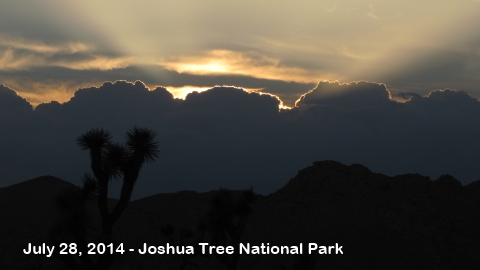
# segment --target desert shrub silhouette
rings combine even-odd
[[[82,256],[64,254],[60,256],[69,269],[107,269],[113,261],[113,255],[108,252],[99,255],[95,262],[87,254],[87,243],[91,242],[88,237],[91,226],[91,219],[87,210],[87,203],[96,199],[101,218],[101,233],[98,242],[107,245],[113,242],[112,233],[112,228],[129,203],[133,189],[143,164],[153,161],[159,155],[158,144],[154,139],[157,133],[147,128],[141,128],[135,126],[126,133],[126,144],[112,143],[110,133],[102,129],[93,129],[78,137],[77,142],[81,149],[89,151],[93,176],[85,174],[82,187],[66,191],[57,197],[56,203],[60,211],[61,217],[52,231],[51,236],[55,243],[75,243]],[[110,213],[108,208],[107,200],[109,181],[115,178],[123,180],[120,198]]]
[[[210,203],[210,208],[206,217],[206,230],[211,233],[211,245],[218,246],[233,246],[237,250],[242,236],[244,232],[248,219],[252,212],[251,203],[255,200],[256,196],[253,191],[253,189],[244,190],[240,192],[235,192],[223,189],[219,189],[213,196]],[[232,270],[236,269],[240,253],[236,251],[232,254],[215,254],[218,261],[226,265],[228,269]]]

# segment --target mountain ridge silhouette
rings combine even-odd
[[[247,224],[242,242],[257,245],[263,243],[273,245],[297,245],[301,243],[317,243],[321,245],[342,244],[344,255],[312,255],[317,268],[340,269],[352,268],[389,269],[423,268],[428,269],[476,269],[480,263],[480,214],[480,180],[463,187],[453,176],[444,175],[433,181],[427,177],[417,174],[398,175],[392,177],[373,172],[359,164],[347,165],[334,161],[319,161],[299,171],[284,187],[266,196],[259,196],[253,207],[253,213]],[[58,269],[62,267],[61,260],[40,255],[25,255],[21,252],[28,242],[42,243],[48,241],[48,229],[58,216],[53,205],[47,206],[49,200],[46,195],[54,196],[56,192],[75,186],[58,178],[45,176],[0,189],[1,215],[5,218],[0,228],[0,252],[5,259],[0,263],[1,269],[30,269],[35,265],[41,265],[47,269]],[[145,243],[153,245],[163,245],[168,241],[160,231],[160,227],[170,223],[178,231],[185,228],[195,231],[197,224],[209,207],[209,201],[214,192],[181,191],[176,193],[162,193],[132,201],[114,229],[115,238],[129,248],[139,248]],[[119,256],[118,263],[111,269],[150,269],[154,268],[177,269],[180,263],[179,255],[140,255],[133,253],[126,253]],[[298,257],[294,255],[241,255],[237,269],[291,269]],[[191,260],[201,265],[203,269],[225,269],[212,257],[196,257]]]

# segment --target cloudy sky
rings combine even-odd
[[[93,1],[27,0],[21,1],[5,0],[0,5],[0,82],[11,88],[34,104],[56,100],[62,102],[69,100],[78,88],[101,84],[105,81],[126,80],[141,80],[152,89],[160,85],[166,87],[178,97],[184,97],[187,91],[206,89],[215,85],[235,85],[251,90],[260,90],[279,95],[286,104],[291,106],[299,96],[322,80],[337,80],[342,83],[361,80],[385,83],[392,93],[414,92],[424,95],[434,89],[455,88],[479,98],[480,59],[480,0],[439,1],[323,0],[309,1],[231,1],[209,0],[205,1],[183,0],[166,2],[145,0],[133,1],[114,0]]]
[[[0,187],[48,174],[76,183],[89,168],[88,154],[81,151],[75,143],[77,137],[92,128],[100,127],[109,130],[119,143],[126,131],[135,125],[149,127],[157,132],[161,153],[158,160],[144,168],[133,198],[187,189],[205,191],[220,188],[247,188],[251,186],[260,193],[267,194],[281,187],[299,170],[318,160],[331,159],[348,164],[361,163],[376,172],[392,175],[408,173],[420,173],[435,179],[443,174],[452,174],[465,185],[480,178],[480,87],[480,0],[444,1],[270,1],[197,1],[189,0],[169,1],[59,1],[7,1],[0,2],[0,122],[1,126]]]

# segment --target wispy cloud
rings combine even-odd
[[[44,64],[44,61],[40,58],[36,57],[32,54],[25,54],[19,57],[13,49],[8,48],[8,49],[0,50],[0,70],[12,70],[24,69],[38,65]]]
[[[374,8],[373,5],[370,4],[369,7],[370,8],[368,14],[367,12],[368,17],[372,18],[376,20],[381,20],[381,18],[377,16]]]
[[[72,54],[80,52],[85,52],[92,51],[96,48],[91,45],[85,43],[68,41],[69,42],[62,42],[55,44],[48,44],[40,40],[36,39],[26,39],[22,37],[8,35],[4,34],[0,34],[0,47],[6,47],[17,50],[19,49],[39,53],[63,53]]]
[[[335,2],[333,6],[334,7],[332,7],[328,9],[327,8],[327,12],[334,12],[337,8],[337,3]]]
[[[87,70],[91,69],[102,70],[108,70],[127,67],[133,62],[132,58],[120,56],[111,56],[103,55],[97,52],[95,46],[86,43],[69,41],[67,42],[60,42],[53,44],[48,44],[40,40],[27,39],[20,37],[14,37],[7,35],[0,35],[0,70],[25,70],[36,67],[50,67],[55,66],[78,70]]]
[[[110,57],[98,55],[93,55],[85,59],[77,61],[73,61],[63,60],[52,63],[53,65],[78,70],[88,70],[92,69],[101,70],[110,70],[118,68],[124,68],[129,66],[135,61],[130,57]]]

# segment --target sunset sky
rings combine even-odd
[[[130,81],[141,80],[151,89],[161,85],[179,97],[184,97],[185,91],[204,90],[215,85],[233,85],[278,95],[290,107],[300,95],[313,88],[317,82],[326,80],[344,83],[362,80],[385,83],[392,93],[413,92],[424,95],[432,90],[450,88],[465,91],[476,97],[480,97],[480,30],[480,0],[441,1],[414,1],[410,0],[290,1],[257,0],[231,1],[208,0],[150,1],[146,0],[130,1],[117,0],[91,1],[28,0],[18,1],[5,0],[0,3],[0,83],[14,90],[33,104],[54,100],[67,102],[78,88],[101,85],[105,81],[126,80]]]

